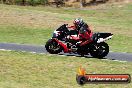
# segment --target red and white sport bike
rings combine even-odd
[[[102,58],[106,56],[107,56],[107,55],[109,52],[109,47],[107,43],[105,43],[105,41],[111,39],[113,35],[112,33],[93,33],[92,40],[93,40],[92,42],[82,46],[78,46],[78,44],[77,44],[79,41],[68,39],[67,40],[67,36],[72,36],[77,35],[77,31],[75,30],[68,30],[67,25],[65,24],[61,26],[56,30],[54,32],[52,38],[47,41],[45,47],[48,52],[52,54],[57,54],[63,51],[65,53],[73,53],[78,54],[82,56],[87,55],[90,53],[91,56],[98,58]]]

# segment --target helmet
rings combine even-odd
[[[83,24],[84,23],[82,19],[80,18],[76,18],[73,23],[75,25],[76,29],[79,29]]]

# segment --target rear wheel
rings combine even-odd
[[[57,54],[61,52],[62,50],[61,46],[55,41],[51,39],[49,39],[46,43],[45,47],[48,52],[52,54]]]
[[[107,43],[103,42],[102,42],[98,44],[93,44],[90,49],[90,55],[97,58],[103,58],[103,57],[107,56],[107,55],[109,52],[109,47]]]

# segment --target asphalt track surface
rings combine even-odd
[[[45,54],[48,53],[45,48],[44,45],[39,46],[35,45],[28,45],[22,44],[8,43],[0,43],[0,49],[3,50],[8,50],[23,51],[35,53],[41,53]],[[122,61],[132,61],[132,53],[127,53],[113,52],[109,52],[109,54],[104,58],[103,59],[115,60]],[[73,56],[78,56],[76,57],[80,56],[76,54],[63,53],[63,52],[57,55]],[[88,58],[92,58],[91,57],[90,55],[88,55],[84,57]]]

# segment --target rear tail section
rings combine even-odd
[[[113,36],[113,34],[111,33],[96,33],[94,34],[93,35],[93,40],[98,43],[103,42],[112,38]]]

